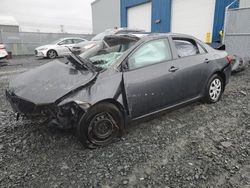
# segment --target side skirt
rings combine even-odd
[[[165,111],[172,109],[173,109],[184,106],[186,105],[194,102],[197,101],[202,98],[202,96],[198,96],[198,97],[193,98],[183,102],[170,106],[167,107],[153,112],[146,114],[142,116],[137,117],[130,120],[133,121],[138,120],[152,115]]]

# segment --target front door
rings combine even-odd
[[[146,115],[161,109],[172,104],[172,102],[178,98],[175,91],[174,75],[173,72],[169,71],[171,68],[171,64],[172,56],[169,44],[168,39],[164,38],[150,41],[140,46],[128,59],[128,70],[125,72],[123,74],[124,83],[128,105],[131,118],[136,118],[141,116]]]

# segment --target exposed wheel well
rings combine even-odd
[[[101,103],[108,102],[106,103],[110,103],[114,105],[121,111],[125,118],[127,116],[126,111],[123,105],[117,101],[113,99],[106,99],[101,101],[100,101],[93,105],[95,105]]]

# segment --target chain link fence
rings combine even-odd
[[[229,54],[233,54],[238,55],[248,60],[250,60],[250,6],[249,8],[245,8],[229,9],[226,11],[225,28],[224,42],[226,46],[226,49]]]
[[[78,34],[58,33],[49,33],[29,32],[6,32],[0,31],[0,42],[2,42],[6,47],[7,51],[12,53],[12,55],[29,55],[34,54],[34,49],[39,46],[51,43],[52,42],[61,38],[70,37],[80,37],[89,40],[94,36],[90,34]]]

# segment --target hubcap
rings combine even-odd
[[[48,54],[50,58],[55,58],[56,57],[56,53],[53,51],[49,51]]]
[[[214,79],[210,85],[209,93],[210,97],[213,101],[217,101],[219,98],[221,93],[222,87],[221,81],[217,78],[215,79]]]
[[[95,116],[90,123],[89,127],[88,128],[88,136],[91,143],[98,145],[104,145],[106,144],[113,139],[116,135],[115,133],[118,131],[118,127],[112,116],[108,113],[100,113]]]

